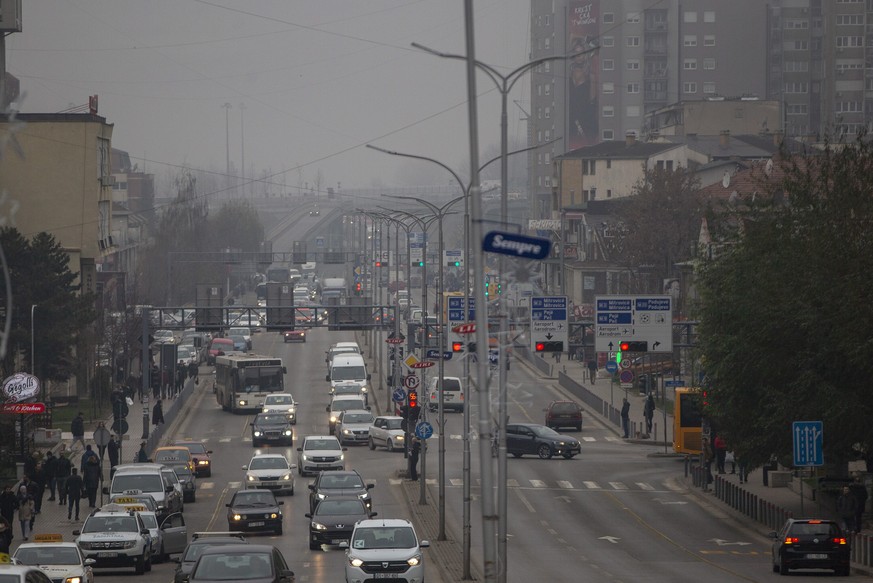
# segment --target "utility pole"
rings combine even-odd
[[[231,181],[230,159],[229,136],[229,112],[232,106],[228,101],[221,106],[226,112],[226,194],[229,194]]]
[[[245,196],[246,185],[245,174],[245,150],[244,127],[244,112],[246,108],[245,103],[240,103],[239,107],[241,116],[241,167],[242,189],[242,195]]]

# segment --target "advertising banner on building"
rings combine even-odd
[[[568,64],[568,94],[567,98],[568,108],[568,146],[570,150],[594,144],[600,141],[599,134],[599,54],[595,51],[574,57]],[[599,0],[569,2],[568,8],[567,54],[571,54],[586,50],[596,45],[599,33]]]

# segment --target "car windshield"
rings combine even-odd
[[[155,453],[155,463],[171,462],[175,462],[187,460],[190,456],[190,451],[186,448],[179,448],[181,449],[161,450]]]
[[[362,366],[338,366],[332,368],[331,379],[335,381],[364,379],[366,376],[365,368]]]
[[[123,532],[138,532],[137,523],[136,519],[131,516],[124,515],[122,516],[95,516],[87,518],[81,533]]]
[[[239,581],[270,578],[272,574],[271,557],[266,553],[237,553],[233,554],[210,554],[201,556],[191,577],[194,580]]]
[[[347,414],[343,416],[343,423],[370,424],[373,422],[374,417],[370,414],[356,413],[351,414]]]
[[[156,474],[136,475],[116,474],[113,479],[111,491],[116,493],[131,490],[138,490],[144,492],[163,492],[164,488],[160,477]]]
[[[839,530],[836,524],[832,523],[818,522],[813,522],[805,523],[799,522],[793,524],[790,529],[790,535],[795,536],[814,536],[831,537],[839,535]]]
[[[179,346],[177,349],[177,356],[180,358],[185,358],[190,356],[191,352],[191,350],[186,346]]]
[[[447,391],[461,391],[460,383],[458,379],[444,378],[441,388]],[[437,387],[438,389],[441,387]]]
[[[189,481],[192,477],[192,473],[189,467],[185,466],[173,465],[172,468],[175,472],[180,481]]]
[[[14,558],[24,565],[77,565],[81,564],[79,554],[76,549],[71,547],[51,546],[38,547],[21,548],[15,553]]]
[[[232,507],[255,506],[263,506],[267,505],[272,506],[276,505],[275,497],[270,491],[243,491],[236,494],[231,505]]]
[[[355,549],[379,549],[402,548],[411,548],[416,546],[417,544],[414,532],[411,527],[364,527],[355,529],[352,541],[351,547]]]
[[[293,404],[293,399],[291,395],[279,395],[275,396],[268,396],[265,401],[265,405],[288,405]]]
[[[253,458],[250,463],[249,469],[253,470],[268,469],[288,469],[288,463],[283,457],[263,457],[261,458]]]
[[[358,399],[351,399],[347,400],[344,399],[340,400],[334,400],[331,404],[331,411],[343,411],[357,409],[363,409],[364,407],[363,402]]]
[[[229,331],[229,336],[249,336],[252,334],[248,328],[236,327],[232,327]]]
[[[187,449],[193,454],[201,454],[207,452],[205,445],[201,443],[188,443],[183,446]]]
[[[150,513],[140,513],[140,517],[142,520],[146,528],[151,529],[157,529],[158,527],[157,520],[155,515]]]
[[[560,435],[554,430],[550,428],[543,426],[530,426],[530,428],[537,436],[544,437],[555,437]]]
[[[361,500],[337,500],[325,499],[319,503],[316,509],[316,514],[325,516],[354,515],[356,514],[363,515],[367,513]]]
[[[286,414],[261,414],[256,417],[255,424],[288,424],[288,418]]]
[[[334,489],[357,488],[363,490],[364,486],[359,476],[355,474],[342,474],[338,475],[326,473],[322,475],[319,485],[321,488]]]
[[[337,440],[334,438],[326,439],[309,439],[305,440],[303,448],[305,450],[337,450],[341,449]]]
[[[264,366],[260,367],[251,367],[247,368],[241,373],[243,376],[243,382],[246,392],[281,392],[283,388],[283,374],[282,367],[278,366]]]
[[[403,420],[399,418],[395,419],[388,419],[386,427],[388,429],[397,430],[402,429],[402,424]]]
[[[336,385],[334,389],[334,395],[347,394],[351,394],[356,395],[361,393],[361,387],[356,384],[347,384],[343,385]]]
[[[172,331],[168,330],[158,330],[154,333],[154,337],[159,338],[169,338],[173,337],[173,335]]]
[[[205,540],[194,542],[188,545],[182,560],[185,562],[194,562],[198,559],[205,549],[211,546],[215,546],[231,544],[239,544],[245,541],[239,541],[241,540],[228,541]]]

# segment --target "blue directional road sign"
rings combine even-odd
[[[530,302],[530,351],[535,352],[537,343],[554,342],[563,342],[564,350],[568,345],[568,301],[566,296],[532,296]]]
[[[464,312],[464,300],[466,299],[462,296],[450,296],[448,299],[448,318],[450,323],[456,323],[471,322],[475,320],[475,298],[471,297],[467,298],[469,301],[469,309],[466,318]]]
[[[439,359],[441,352],[437,349],[428,349],[426,353],[426,359]],[[442,356],[443,360],[451,360],[453,352],[449,351],[443,351]]]
[[[399,403],[406,401],[406,392],[403,388],[399,388],[399,387],[393,390],[392,397],[393,401]]]
[[[671,379],[669,380],[665,380],[664,385],[669,388],[670,387],[684,387],[686,382],[682,379]]]
[[[551,249],[551,240],[542,238],[525,236],[507,232],[491,231],[483,238],[482,249],[487,252],[509,255],[520,258],[540,260],[548,256]]]
[[[417,424],[415,428],[415,433],[418,438],[426,440],[430,438],[433,434],[433,428],[431,424],[425,421],[422,421]]]
[[[606,370],[611,374],[615,373],[618,369],[618,364],[614,360],[612,361],[608,361],[605,366]]]
[[[821,466],[824,464],[823,457],[823,425],[822,421],[795,421],[792,425],[793,449],[793,462],[794,466]]]

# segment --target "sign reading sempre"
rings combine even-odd
[[[37,396],[40,392],[40,384],[39,380],[36,376],[26,373],[16,373],[9,377],[3,382],[2,389],[2,399],[8,403],[16,403],[29,400]]]

